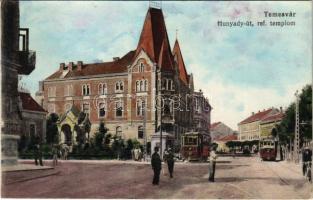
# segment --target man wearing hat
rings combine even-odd
[[[152,168],[154,172],[153,183],[152,181],[153,185],[157,185],[159,184],[159,180],[161,168],[161,159],[159,153],[158,155],[159,148],[157,147],[154,148],[154,153],[152,154],[151,161]]]
[[[167,163],[170,176],[170,178],[173,178],[173,174],[174,162],[174,156],[173,152],[171,148],[168,148],[167,153],[165,155],[165,160]]]

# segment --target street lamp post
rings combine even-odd
[[[295,130],[294,147],[294,161],[297,163],[299,163],[299,95],[297,90],[295,94],[296,98],[296,106],[295,110],[296,108],[295,119]]]

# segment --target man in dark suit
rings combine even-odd
[[[160,172],[162,167],[161,166],[161,159],[159,153],[158,155],[159,148],[157,147],[154,148],[154,153],[152,155],[151,162],[152,168],[154,172],[153,183],[152,181],[153,185],[158,185],[159,183]]]
[[[165,160],[168,166],[168,169],[170,174],[170,178],[173,178],[174,161],[174,154],[171,148],[168,148],[168,150],[166,154],[163,156],[165,156],[164,160]]]

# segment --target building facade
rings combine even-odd
[[[2,164],[17,164],[17,143],[19,139],[19,133],[24,131],[21,126],[22,120],[21,109],[19,106],[18,79],[18,75],[29,75],[35,68],[36,55],[34,51],[29,50],[29,30],[26,28],[20,28],[19,21],[19,2],[17,1],[2,0],[1,3],[1,75],[2,79],[1,98],[2,105],[1,114],[1,145],[2,156],[1,160]]]
[[[87,114],[91,123],[91,135],[97,130],[100,122],[104,121],[107,128],[112,135],[116,135],[124,139],[135,138],[144,143],[145,138],[149,141],[151,135],[161,129],[171,134],[176,138],[180,138],[180,134],[191,129],[193,115],[192,111],[193,103],[193,82],[192,75],[188,74],[184,62],[177,38],[173,49],[171,49],[168,37],[163,14],[161,9],[150,7],[147,13],[138,44],[136,49],[130,51],[122,57],[114,57],[112,61],[107,62],[86,64],[81,61],[76,62],[61,63],[58,70],[40,83],[40,89],[37,93],[37,101],[41,102],[43,107],[50,113],[56,113],[60,115],[64,113],[74,105],[79,109]]]
[[[261,128],[261,124],[263,124],[263,129],[265,129],[266,125],[266,119],[270,119],[274,116],[279,115],[282,111],[282,109],[270,108],[270,109],[259,111],[256,113],[253,112],[249,117],[242,121],[238,124],[239,136],[239,140],[243,141],[248,140],[257,140],[261,139],[261,132],[262,134]]]
[[[37,136],[42,139],[43,142],[45,142],[46,134],[46,117],[47,113],[31,96],[28,92],[19,92],[19,96],[21,112],[22,117],[21,128],[20,137],[23,138],[26,145],[30,143],[31,140]]]
[[[193,106],[194,104],[193,111],[193,127],[194,131],[202,133],[210,133],[210,128],[209,124],[211,123],[211,112],[212,108],[210,104],[208,99],[204,96],[202,91],[201,90],[198,92],[194,92],[193,95]]]
[[[275,129],[276,125],[280,124],[284,116],[284,114],[282,110],[281,111],[275,114],[269,116],[263,119],[262,120],[260,124],[260,139],[262,139],[271,138],[272,136],[273,130]]]

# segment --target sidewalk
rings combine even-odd
[[[149,159],[145,161],[124,160],[121,160],[113,159],[111,160],[58,160],[59,163],[79,163],[94,164],[103,163],[122,164],[137,164],[150,165],[151,163],[150,159]],[[175,164],[193,165],[197,164],[198,165],[208,165],[209,162],[199,162],[195,161],[191,162],[181,161],[175,161]],[[222,157],[224,158],[219,158],[217,161],[217,163],[231,163],[232,158]],[[33,160],[27,159],[20,159],[19,162],[22,163],[29,163],[33,162]],[[44,160],[44,163],[50,163],[53,161],[49,160]]]

